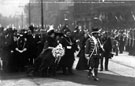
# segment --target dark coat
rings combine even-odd
[[[78,63],[76,67],[77,70],[84,70],[88,69],[87,60],[85,57],[85,48],[86,42],[88,38],[83,37],[83,39],[81,41],[80,49],[81,47],[80,51],[77,56],[79,57],[79,59]]]
[[[72,66],[75,59],[74,55],[75,51],[77,51],[78,50],[76,42],[70,37],[65,37],[63,38],[62,38],[61,42],[62,44],[65,49],[65,55],[61,58],[60,65],[65,66]],[[71,40],[72,44],[69,43]]]
[[[36,57],[35,63],[33,67],[34,67],[34,71],[40,70],[39,71],[47,70],[47,68],[54,64],[55,58],[53,56],[51,51],[53,50],[47,48],[50,47],[56,47],[57,45],[57,40],[56,42],[55,38],[48,37],[46,42],[44,44],[44,48],[40,55],[39,55],[37,59]]]
[[[109,57],[109,59],[111,55],[110,55],[112,51],[112,45],[111,38],[110,37],[105,40],[107,41],[105,41],[103,46],[104,50],[103,56],[105,57]]]

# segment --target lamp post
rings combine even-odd
[[[15,27],[17,27],[18,29],[19,23],[19,16],[20,16],[19,12],[16,12],[14,16],[15,20]]]
[[[43,30],[44,28],[44,17],[43,4],[43,0],[41,0],[41,26]]]
[[[26,15],[25,16],[24,9],[20,15],[21,16],[20,20],[21,18],[21,24],[22,24],[21,28],[25,27],[24,26],[24,22],[25,20],[24,19]],[[20,8],[24,8],[24,6],[19,6]]]
[[[31,23],[31,11],[30,0],[29,1],[29,26]]]
[[[24,16],[23,11],[21,17],[22,21],[22,29],[24,25],[23,21],[24,22],[24,20],[23,20]]]
[[[66,26],[68,23],[68,21],[67,14],[64,14],[64,20]]]

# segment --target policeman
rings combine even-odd
[[[88,76],[88,77],[92,76],[92,78],[96,81],[100,80],[99,79],[97,76],[98,72],[98,68],[100,55],[100,49],[102,49],[100,42],[98,36],[99,38],[99,29],[97,28],[92,28],[92,34],[88,36],[90,36],[88,40],[86,41],[85,56],[88,61],[89,68],[88,71],[89,69]]]

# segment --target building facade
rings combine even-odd
[[[135,5],[134,7],[135,1],[113,0],[74,0],[74,16],[76,23],[82,26],[83,27],[87,27],[85,28],[91,29],[91,27],[97,27],[105,29],[123,29],[133,27],[135,27],[134,22],[135,24],[135,19],[134,14],[135,16],[135,9],[134,11]]]

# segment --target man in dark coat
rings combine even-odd
[[[79,56],[79,60],[78,63],[76,67],[77,70],[87,70],[88,69],[87,60],[85,57],[85,48],[86,42],[89,37],[89,35],[88,37],[89,33],[84,33],[84,36],[81,38],[80,43],[80,50],[77,56],[78,58]]]
[[[122,54],[124,50],[125,44],[125,38],[123,34],[124,33],[121,33],[118,38],[119,46],[120,54]]]
[[[106,31],[103,43],[104,52],[102,58],[101,57],[101,62],[100,71],[103,71],[103,59],[105,59],[105,70],[108,71],[108,66],[109,60],[112,56],[112,52],[111,54],[112,50],[112,43],[111,39],[110,34],[111,33],[107,32]]]
[[[34,28],[35,27],[31,26],[29,27],[30,31],[30,32],[27,36],[27,43],[28,53],[29,61],[29,65],[33,65],[34,64],[34,60],[35,60],[39,53],[38,52],[38,47],[40,39],[38,35],[36,33],[35,35]]]
[[[63,74],[67,74],[68,71],[68,74],[73,74],[72,69],[73,64],[75,59],[74,55],[75,51],[77,51],[78,50],[76,42],[75,42],[71,36],[71,31],[68,29],[65,30],[65,35],[62,39],[61,42],[60,42],[65,49],[65,55],[61,58],[60,63],[61,68],[62,66]]]
[[[9,62],[12,55],[11,54],[12,47],[13,39],[13,32],[12,28],[7,28],[7,29],[3,31],[3,33],[4,39],[3,37],[4,41],[3,39],[4,44],[2,50],[3,50],[2,52],[3,56],[2,54],[3,66],[3,70],[7,72],[9,72]]]
[[[15,43],[12,45],[14,47],[13,52],[13,58],[14,62],[13,60],[14,63],[12,64],[13,66],[14,69],[15,67],[15,70],[22,72],[26,71],[25,70],[25,66],[26,66],[28,62],[27,55],[27,49],[26,42],[27,44],[27,39],[24,35],[23,33],[19,34],[19,37],[16,39],[18,40],[13,42]]]

